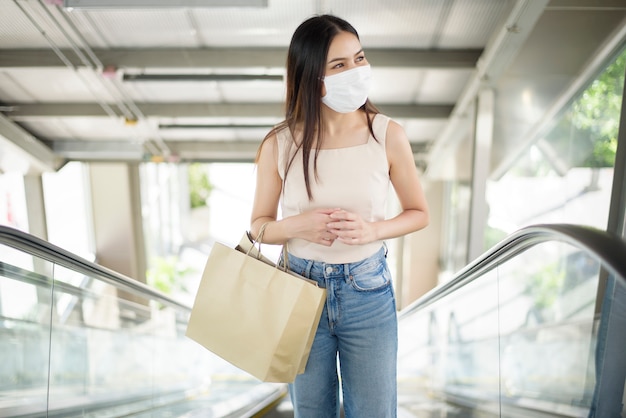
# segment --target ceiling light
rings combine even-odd
[[[258,128],[268,129],[272,128],[276,124],[160,124],[158,129],[260,129]]]
[[[261,74],[123,74],[123,80],[127,82],[156,81],[255,81],[259,80],[270,81],[283,81],[283,75]]]
[[[63,0],[63,7],[77,9],[109,9],[113,8],[122,9],[145,8],[169,8],[176,7],[199,8],[224,7],[268,7],[268,0]]]

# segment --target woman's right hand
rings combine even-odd
[[[300,238],[318,244],[326,246],[331,246],[337,237],[327,229],[327,224],[333,220],[329,215],[340,209],[336,208],[328,208],[326,209],[314,209],[285,219],[289,224],[289,229],[291,238]]]

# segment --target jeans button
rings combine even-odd
[[[333,271],[333,267],[329,266],[327,266],[326,269],[326,274],[331,274]]]

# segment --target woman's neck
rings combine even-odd
[[[327,112],[328,114],[323,114],[323,137],[321,147],[323,149],[342,148],[367,143],[369,136],[369,130],[365,112],[359,110],[354,112],[343,114],[335,112]]]
[[[348,113],[338,113],[326,108],[322,109],[322,124],[324,131],[324,135],[332,137],[333,136],[342,134],[343,132],[352,130],[359,127],[364,124],[367,125],[365,112],[359,110]]]

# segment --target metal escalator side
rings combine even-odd
[[[191,308],[184,304],[150,287],[77,256],[36,237],[8,227],[0,226],[0,417],[149,416],[183,416],[201,411],[201,417],[251,416],[285,393],[284,385],[263,384],[213,355],[184,335]]]
[[[621,238],[584,226],[559,224],[530,226],[513,234],[462,270],[450,281],[437,287],[400,313],[400,341],[398,374],[400,411],[412,416],[423,416],[426,410],[442,417],[496,416],[501,417],[621,417],[623,413],[624,384],[626,373],[626,332],[626,244]]]

